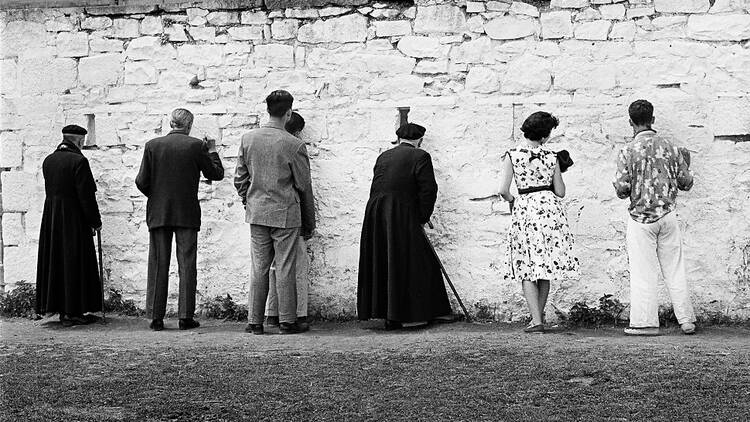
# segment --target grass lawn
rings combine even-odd
[[[220,420],[388,420],[452,421],[457,420],[574,420],[639,420],[750,421],[750,330],[743,328],[708,328],[693,336],[683,336],[675,329],[667,330],[663,336],[650,338],[624,337],[619,329],[564,331],[541,335],[522,334],[519,327],[497,324],[479,325],[461,323],[408,332],[384,332],[377,323],[320,323],[307,334],[253,336],[242,331],[244,324],[203,321],[204,326],[194,331],[177,331],[175,320],[167,321],[168,331],[149,332],[146,321],[116,316],[107,324],[63,329],[54,321],[0,320],[0,367],[1,421]]]

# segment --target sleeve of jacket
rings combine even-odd
[[[95,193],[97,189],[88,161],[84,159],[77,164],[75,171],[75,185],[79,202],[85,218],[90,227],[95,228],[102,226],[101,218],[96,199]]]
[[[631,177],[629,167],[629,158],[627,152],[627,148],[620,151],[617,161],[617,168],[613,184],[618,198],[623,199],[628,198],[631,193]]]
[[[251,183],[251,175],[249,166],[245,159],[243,147],[241,143],[237,155],[235,171],[234,184],[238,194],[245,204],[247,192]]]
[[[294,156],[291,164],[291,168],[294,180],[294,187],[298,192],[300,199],[302,226],[302,235],[311,235],[316,226],[315,215],[314,195],[311,180],[310,165],[309,158],[305,144],[301,143]]]
[[[199,144],[198,162],[200,170],[206,178],[210,180],[219,181],[224,178],[224,169],[220,158],[217,152],[210,152],[201,144]]]
[[[144,194],[147,198],[150,194],[151,164],[151,155],[148,143],[144,149],[142,160],[138,174],[135,180],[135,183],[140,192]]]
[[[428,222],[433,212],[437,196],[438,188],[437,184],[435,180],[433,165],[429,153],[426,153],[418,159],[415,170],[419,208],[419,214],[420,224],[424,224]]]

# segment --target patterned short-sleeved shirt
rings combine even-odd
[[[555,152],[542,146],[533,148],[527,147],[517,147],[510,149],[507,153],[512,162],[516,185],[518,189],[522,189],[551,186],[557,161],[557,156]]]
[[[629,212],[634,221],[646,224],[655,222],[675,209],[678,190],[689,190],[693,184],[693,179],[687,163],[677,147],[651,130],[638,133],[635,137],[633,142],[622,149],[618,156],[616,177],[613,184],[619,198],[630,198]]]

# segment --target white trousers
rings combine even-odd
[[[308,316],[309,266],[309,259],[306,247],[306,241],[299,235],[296,247],[296,280],[297,302],[297,317],[304,317]],[[265,316],[279,316],[278,297],[276,289],[276,271],[274,262],[271,267],[269,274],[269,291],[266,304]]]
[[[630,327],[659,327],[658,308],[659,304],[657,286],[659,274],[663,276],[677,320],[681,324],[696,321],[688,287],[683,252],[682,237],[678,221],[674,213],[669,213],[656,222],[648,224],[641,224],[628,217],[627,234],[627,247],[629,262],[631,295],[630,310]]]

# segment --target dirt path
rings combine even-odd
[[[151,332],[144,319],[109,317],[109,324],[62,328],[54,319],[33,322],[22,320],[0,321],[0,402],[0,421],[74,420],[89,421],[130,420],[313,420],[317,421],[404,420],[452,421],[457,420],[700,420],[743,421],[750,419],[750,329],[710,327],[693,336],[683,336],[678,329],[667,329],[661,337],[643,338],[624,337],[620,329],[561,331],[543,335],[523,334],[519,327],[500,324],[454,324],[413,331],[385,332],[378,323],[319,323],[307,334],[254,336],[243,332],[244,324],[203,320],[200,330],[176,331],[176,320],[168,320],[165,332]]]

